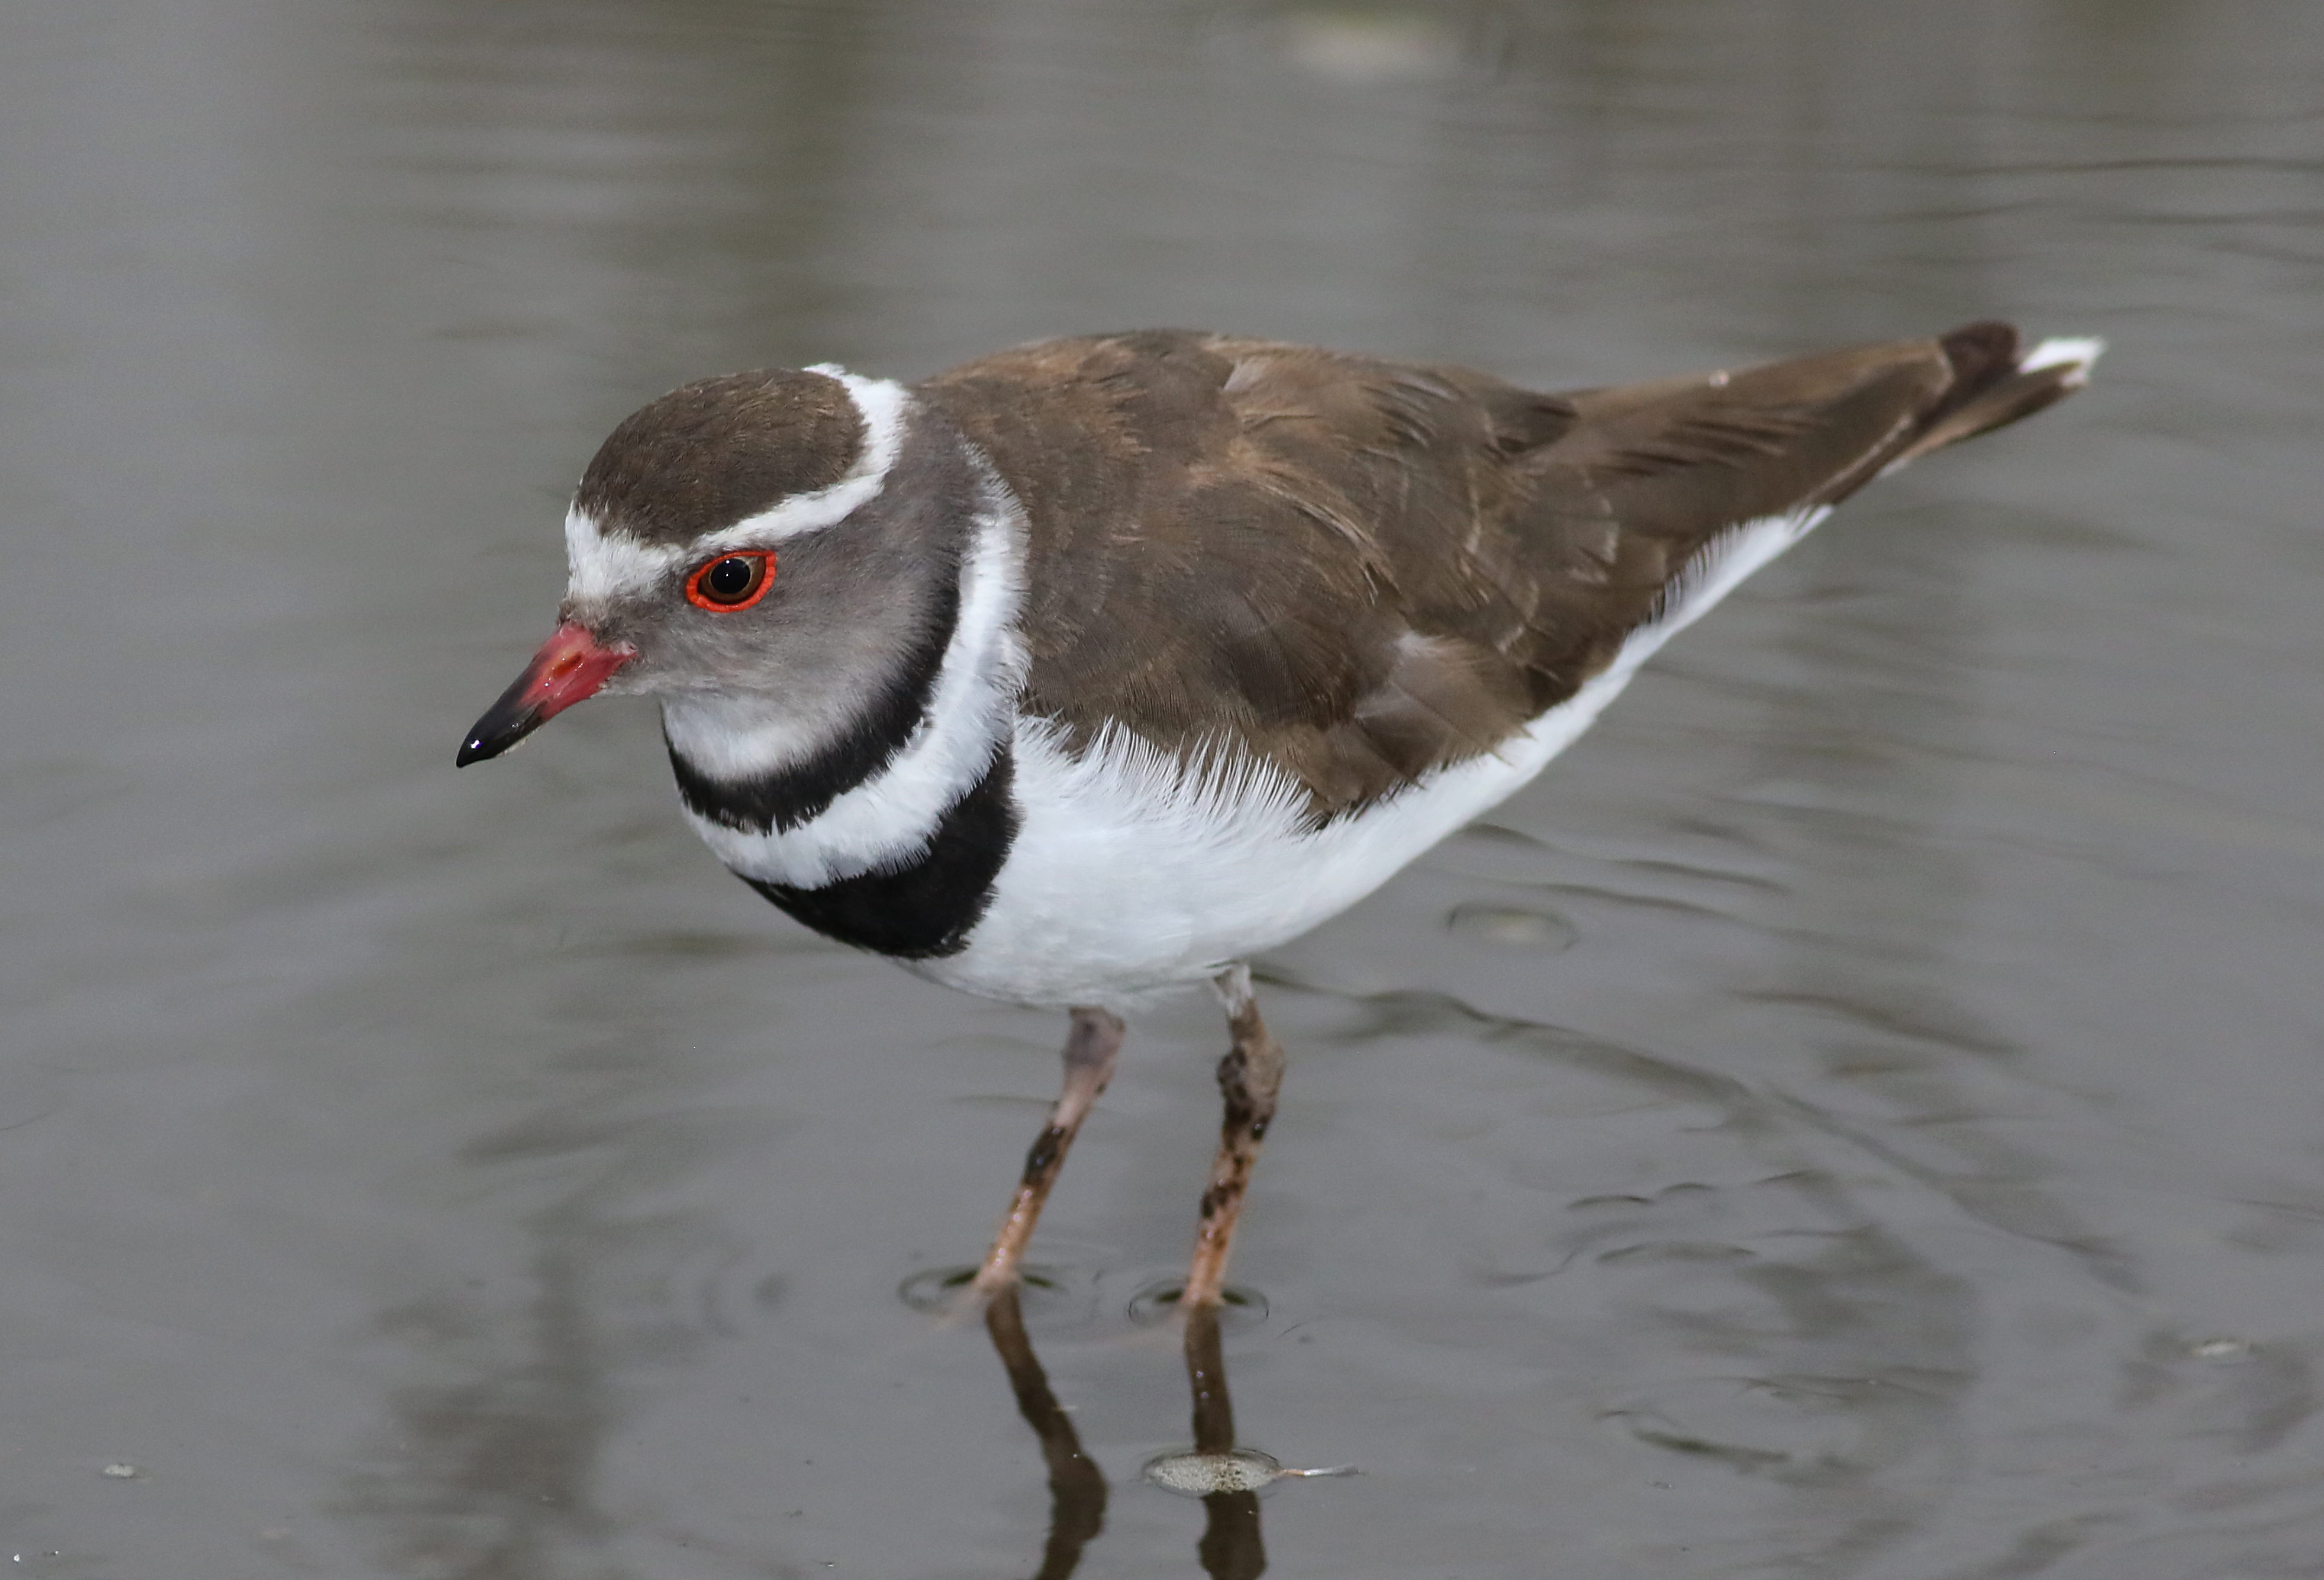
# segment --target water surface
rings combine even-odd
[[[89,0],[0,17],[0,1549],[27,1575],[190,1579],[1019,1575],[1079,1554],[1083,1574],[1443,1577],[2175,1580],[2324,1574],[2324,540],[2312,425],[2324,324],[2324,12],[2304,5],[1604,3],[1397,6],[687,0]],[[646,396],[711,370],[827,359],[904,376],[1043,333],[1168,322],[1475,363],[1554,387],[1685,370],[1998,315],[2116,345],[2088,395],[1882,485],[1677,643],[1536,786],[1350,915],[1261,966],[1293,1066],[1236,1266],[1260,1298],[1221,1335],[1237,1442],[1294,1466],[1361,1469],[1207,1508],[1141,1482],[1139,1466],[1196,1439],[1176,1331],[1130,1313],[1182,1261],[1211,1136],[1217,1017],[1199,1003],[1143,1021],[1053,1205],[1020,1345],[913,1308],[898,1287],[977,1253],[1052,1089],[1063,1019],[969,1002],[802,933],[718,871],[678,818],[648,708],[586,707],[504,764],[454,775],[458,735],[544,633],[561,583],[561,499],[604,430]]]

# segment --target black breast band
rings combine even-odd
[[[903,867],[847,878],[816,888],[804,888],[747,878],[743,880],[795,919],[841,942],[903,960],[943,957],[962,951],[990,903],[993,886],[1018,832],[1019,816],[1012,796],[1013,754],[1005,739],[984,774],[940,820],[926,850]]]

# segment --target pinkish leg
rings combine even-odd
[[[1022,1177],[1004,1221],[973,1283],[977,1293],[987,1299],[1018,1284],[1022,1256],[1073,1141],[1092,1106],[1109,1081],[1125,1032],[1124,1023],[1107,1011],[1091,1006],[1071,1009],[1071,1027],[1064,1052],[1065,1078],[1062,1089],[1046,1128],[1028,1152]]]
[[[1217,1068],[1223,1104],[1221,1140],[1202,1204],[1198,1235],[1181,1305],[1188,1310],[1214,1307],[1220,1303],[1235,1227],[1259,1148],[1276,1112],[1285,1053],[1260,1018],[1246,966],[1239,964],[1222,973],[1213,983],[1228,1012],[1231,1045]]]

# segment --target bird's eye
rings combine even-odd
[[[689,577],[685,588],[687,600],[697,607],[718,613],[729,613],[749,608],[762,598],[774,578],[774,557],[770,552],[755,550],[724,555],[703,563]]]

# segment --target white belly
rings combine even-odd
[[[1753,522],[1725,536],[1678,579],[1663,617],[1636,630],[1610,667],[1492,753],[1452,766],[1356,815],[1313,829],[1302,818],[1302,792],[1288,778],[1245,759],[1190,774],[1162,751],[1126,733],[1111,734],[1077,759],[1062,747],[1056,729],[1038,720],[1019,721],[1015,735],[1015,790],[1023,822],[983,919],[961,953],[911,966],[929,978],[985,996],[1042,1006],[1085,1003],[1127,1011],[1158,994],[1205,982],[1228,963],[1283,944],[1360,901],[1436,843],[1513,794],[1590,726],[1655,649],[1823,517],[1824,510]]]

